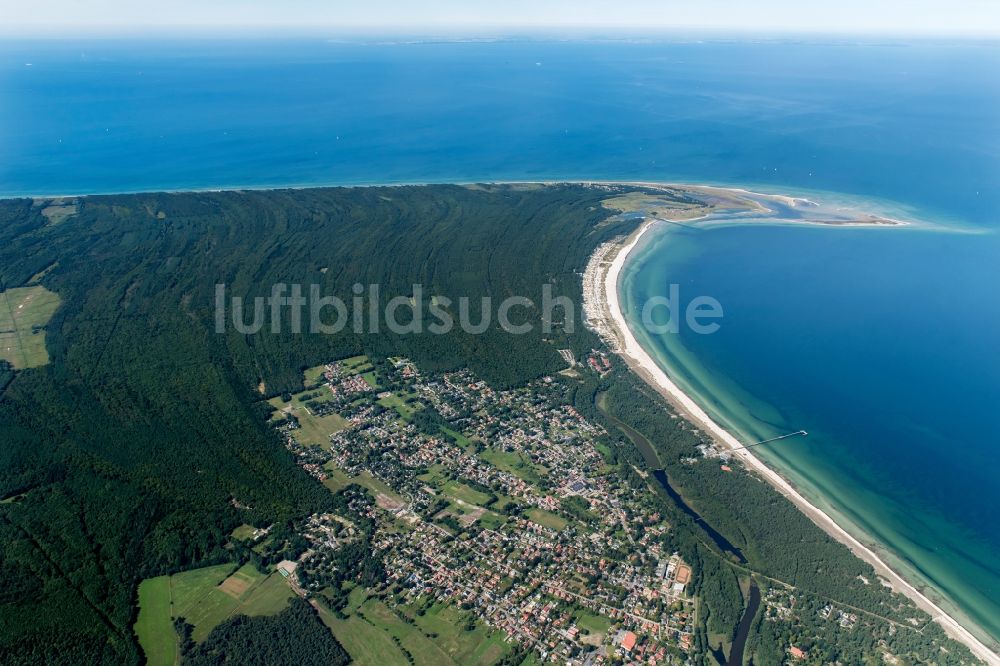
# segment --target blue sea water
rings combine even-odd
[[[810,494],[877,540],[995,638],[1000,638],[1000,479],[995,452],[1000,439],[996,410],[1000,403],[1000,234],[1000,44],[983,42],[675,38],[626,41],[338,42],[303,38],[278,40],[10,41],[0,44],[0,196],[289,185],[546,179],[632,179],[729,184],[835,200],[846,196],[862,206],[940,225],[945,229],[836,229],[738,226],[657,233],[630,264],[621,288],[631,307],[679,282],[685,295],[711,294],[726,308],[721,330],[713,336],[647,336],[645,343],[719,418],[744,437],[802,428],[811,431],[807,446],[772,447],[765,455]]]

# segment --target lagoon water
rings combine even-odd
[[[726,308],[721,330],[713,335],[645,336],[644,344],[727,426],[747,439],[802,428],[811,432],[806,442],[771,447],[764,455],[812,496],[878,541],[989,633],[1000,639],[1000,471],[994,450],[1000,442],[1000,294],[1000,44],[971,42],[664,38],[633,41],[343,42],[297,39],[0,43],[0,196],[326,184],[548,179],[634,179],[739,185],[765,191],[801,193],[939,225],[937,229],[834,229],[779,226],[730,226],[657,232],[623,274],[622,293],[629,309],[679,282],[683,298],[711,294]]]

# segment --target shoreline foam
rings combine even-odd
[[[637,340],[628,325],[619,303],[618,284],[623,267],[643,236],[656,224],[658,220],[647,220],[623,241],[602,246],[593,254],[584,277],[584,294],[585,306],[590,322],[624,360],[629,368],[682,413],[684,417],[698,426],[742,461],[788,499],[814,523],[830,536],[846,546],[858,557],[870,564],[878,574],[890,582],[894,590],[904,594],[941,626],[949,636],[967,646],[976,657],[991,665],[1000,665],[1000,656],[890,566],[873,550],[843,528],[828,514],[813,504],[788,481],[742,446],[741,442],[719,425],[667,375]]]

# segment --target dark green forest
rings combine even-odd
[[[411,295],[413,283],[422,284],[425,297],[525,296],[540,304],[542,287],[581,302],[580,274],[595,246],[635,227],[599,205],[609,190],[572,185],[538,187],[497,185],[349,188],[85,197],[75,215],[54,225],[33,200],[0,200],[0,289],[19,287],[44,271],[40,282],[63,302],[46,329],[50,364],[16,373],[0,365],[0,664],[140,663],[143,658],[132,632],[138,584],[142,579],[235,558],[225,546],[234,526],[285,523],[317,511],[335,509],[336,498],[297,466],[267,421],[260,399],[303,389],[301,369],[355,354],[407,356],[430,372],[467,366],[495,387],[509,387],[566,367],[556,350],[566,346],[579,354],[603,344],[577,320],[572,334],[561,320],[551,333],[542,332],[539,308],[519,309],[516,316],[535,324],[530,334],[512,335],[493,323],[483,334],[401,335],[386,333],[294,334],[287,320],[277,334],[266,325],[255,335],[215,331],[215,285],[226,284],[229,296],[268,297],[273,283],[313,285],[350,303],[354,283],[381,285],[382,299]],[[695,569],[693,585],[705,602],[697,642],[707,650],[709,633],[732,636],[744,608],[738,581],[752,575],[792,584],[808,604],[846,603],[893,620],[923,616],[901,597],[857,579],[873,571],[826,535],[769,486],[743,471],[725,475],[714,462],[685,463],[701,438],[634,376],[619,369],[602,379],[589,375],[575,387],[576,407],[608,429],[612,454],[635,487],[647,487],[646,463],[627,434],[595,406],[595,395],[605,392],[608,413],[652,442],[672,487],[742,554],[745,563],[720,549],[694,520],[663,495],[663,510],[675,528],[665,537]],[[882,639],[896,651],[946,663],[967,655],[932,623],[919,631],[893,630],[883,621],[874,632],[842,638],[834,627],[813,626],[807,647],[834,652],[847,664]],[[276,618],[236,619],[221,626],[188,660],[206,664],[233,646],[253,646],[257,630],[281,633],[314,620],[300,603]],[[749,648],[768,664],[798,635],[787,625],[757,620]]]

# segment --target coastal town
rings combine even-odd
[[[538,660],[572,664],[633,663],[686,663],[692,648],[696,603],[690,592],[692,568],[662,544],[668,529],[647,489],[632,487],[613,471],[601,426],[589,422],[567,403],[564,385],[550,376],[509,391],[495,391],[467,370],[436,374],[424,373],[406,358],[391,358],[377,366],[363,356],[327,364],[307,373],[307,388],[300,395],[275,398],[272,421],[303,468],[335,492],[365,487],[373,500],[351,505],[375,525],[370,544],[384,564],[386,579],[381,585],[409,608],[443,602],[470,614],[477,621],[502,632],[507,642],[533,654]],[[319,573],[357,533],[349,517],[313,516],[301,534],[310,544],[297,561],[277,564],[297,594],[323,601],[325,580]],[[587,363],[597,373],[608,371],[607,357],[594,353]],[[317,421],[332,429],[325,442],[310,437]]]

